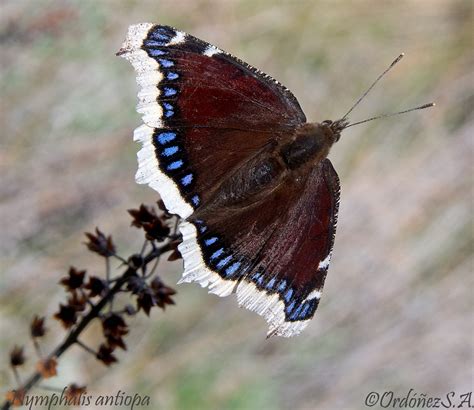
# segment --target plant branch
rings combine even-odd
[[[170,241],[159,247],[153,247],[143,258],[143,264],[139,267],[134,267],[126,261],[127,267],[121,276],[115,279],[112,286],[96,304],[92,304],[89,312],[79,320],[62,342],[46,357],[46,360],[57,359],[63,355],[69,348],[75,344],[80,344],[79,337],[92,320],[98,318],[103,309],[110,303],[116,294],[123,290],[122,288],[132,276],[136,275],[138,270],[143,268],[152,262],[157,260],[164,253],[174,249],[171,241]],[[29,376],[23,384],[15,390],[25,393],[38,384],[43,378],[42,374],[37,370]],[[11,409],[12,403],[8,400],[2,404],[1,409],[6,410]],[[107,262],[107,271],[109,271],[109,267]]]

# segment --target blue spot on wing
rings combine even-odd
[[[300,314],[300,317],[304,317],[303,318],[307,316],[309,308],[310,308],[310,303],[308,302],[307,301],[304,305],[304,306]]]
[[[195,222],[195,226],[198,228],[200,233],[204,233],[207,229],[206,225],[205,225],[203,220],[199,219],[197,219],[193,222]]]
[[[301,310],[303,306],[301,303],[290,315],[289,318],[290,320],[294,320],[298,318]]]
[[[225,266],[232,258],[232,256],[227,256],[227,257],[223,259],[217,264],[217,268],[219,269]]]
[[[165,68],[168,68],[173,66],[175,64],[171,61],[166,59],[159,59],[160,64]]]
[[[177,146],[172,146],[164,149],[162,155],[167,157],[170,156],[174,155],[177,151],[178,153],[179,147]]]
[[[252,276],[252,279],[257,280],[262,276],[262,272],[258,271]]]
[[[154,48],[150,48],[149,50],[148,48],[148,53],[153,57],[157,57],[166,54],[166,52],[162,50]]]
[[[191,200],[192,200],[193,204],[196,206],[198,206],[200,203],[200,199],[198,195],[194,195]]]
[[[162,145],[164,145],[173,140],[176,138],[176,133],[170,132],[165,132],[158,134],[157,138],[159,143]]]
[[[168,72],[167,77],[168,80],[174,80],[178,78],[180,76],[176,73],[174,72]]]
[[[289,321],[305,320],[314,314],[314,312],[318,305],[318,299],[312,299],[300,304],[294,309],[293,306],[294,300],[286,309],[287,317]]]
[[[170,40],[157,39],[159,40],[148,39],[144,41],[144,45],[147,47],[159,47],[167,45],[165,44]],[[165,54],[164,52],[163,52],[158,55]],[[162,50],[158,50],[156,51],[160,51]],[[153,50],[148,50],[151,51]]]
[[[193,179],[193,174],[189,174],[185,176],[181,179],[181,181],[182,185],[186,186],[191,184],[191,183]]]
[[[241,265],[241,263],[240,262],[236,262],[234,263],[226,269],[226,275],[232,275],[238,270]]]
[[[276,281],[275,278],[273,278],[267,283],[266,288],[268,289],[272,289]]]
[[[154,31],[151,36],[155,41],[160,42],[167,42],[169,41],[171,36],[165,34],[158,31]],[[152,40],[147,40],[150,41],[154,41]]]
[[[168,28],[162,27],[156,27],[149,35],[152,39],[160,41],[164,41],[168,42],[176,35],[175,31]]]
[[[286,289],[286,281],[284,280],[282,280],[278,287],[278,291],[282,292],[283,291]]]
[[[164,87],[164,94],[167,98],[168,97],[175,95],[177,92],[177,90],[173,88],[168,87]]]
[[[169,164],[167,167],[168,170],[174,170],[179,168],[183,165],[183,161],[181,160],[177,160],[179,161],[175,161]]]
[[[224,248],[220,248],[211,255],[210,259],[213,260],[217,258],[222,255],[223,251],[224,253]]]
[[[206,239],[204,242],[206,246],[209,246],[215,243],[218,239],[217,237],[211,237],[213,238]]]
[[[286,307],[286,310],[287,312],[291,312],[292,311],[294,307],[296,302],[294,301],[292,301],[292,303]]]
[[[165,102],[162,104],[164,109],[166,110],[165,112],[165,116],[168,118],[174,115],[174,109],[173,105],[167,102]]]
[[[290,302],[289,301],[291,298],[293,294],[293,289],[289,289],[284,295],[284,298],[286,302]]]

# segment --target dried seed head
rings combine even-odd
[[[64,285],[67,289],[69,291],[73,291],[82,287],[83,285],[84,279],[86,272],[85,270],[78,270],[74,267],[70,267],[68,274],[68,276],[63,278],[60,280],[60,284]]]
[[[132,221],[131,225],[138,228],[142,228],[144,224],[151,223],[157,219],[159,219],[154,209],[150,207],[150,208],[142,204],[138,209],[131,209],[127,211],[132,217]]]
[[[148,287],[138,294],[137,299],[137,306],[138,310],[143,309],[147,316],[148,316],[152,307],[157,305],[157,302],[155,298],[154,293],[151,288],[148,288]]]
[[[102,296],[103,296],[108,288],[107,282],[104,280],[96,276],[89,276],[89,281],[85,286],[86,289],[89,290],[89,297]]]
[[[102,323],[103,331],[105,336],[111,335],[115,337],[120,337],[128,333],[128,327],[122,316],[119,314],[114,313],[110,313],[102,318]]]
[[[74,292],[72,296],[73,297],[68,298],[68,305],[76,311],[81,312],[85,310],[87,303],[87,296],[82,293]]]
[[[154,293],[154,295],[157,305],[164,310],[167,304],[170,305],[174,305],[175,303],[171,297],[172,295],[177,294],[175,290],[167,286],[161,281],[159,277],[155,277],[151,283],[151,287]]]
[[[86,386],[79,386],[74,383],[70,385],[69,385],[65,392],[65,395],[68,401],[69,406],[70,405],[80,405],[80,396],[86,393]]]
[[[77,319],[77,311],[72,306],[60,304],[60,308],[58,312],[54,315],[54,319],[55,318],[61,322],[65,328],[69,328],[71,327],[76,323]]]
[[[24,351],[24,347],[22,346],[16,346],[16,344],[12,350],[11,349],[10,356],[10,363],[12,367],[15,367],[23,365],[26,359],[25,360]]]
[[[97,227],[95,234],[89,233],[85,233],[86,237],[88,238],[88,242],[86,242],[86,245],[91,252],[94,252],[104,257],[114,256],[116,249],[111,236],[106,237]]]
[[[109,346],[105,344],[101,344],[98,351],[96,355],[96,358],[101,361],[106,365],[108,366],[112,364],[113,363],[118,361],[116,357],[113,354],[114,349]]]
[[[42,337],[44,336],[46,332],[46,328],[44,327],[45,317],[40,317],[36,315],[35,315],[30,325],[30,329],[31,335],[34,338]]]

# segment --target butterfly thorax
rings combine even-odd
[[[280,154],[288,169],[295,170],[305,167],[312,167],[321,161],[326,158],[332,145],[338,141],[341,131],[331,125],[337,122],[325,121],[321,123],[306,123],[297,129],[291,141],[281,147]]]

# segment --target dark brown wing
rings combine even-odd
[[[130,27],[128,36],[119,53],[132,62],[137,72],[137,80],[141,87],[137,109],[143,116],[144,125],[136,129],[135,138],[144,144],[139,154],[139,169],[137,173],[137,183],[147,183],[160,193],[169,211],[185,218],[204,203],[215,185],[266,145],[270,139],[289,138],[296,127],[307,120],[295,97],[284,87],[270,77],[234,57],[203,41],[170,27],[150,24],[140,24]]]
[[[339,183],[337,174],[327,158],[315,167],[307,177],[297,180],[288,179],[263,200],[246,207],[233,209],[225,208],[200,215],[200,220],[191,218],[181,226],[184,241],[180,248],[186,265],[182,282],[198,282],[203,286],[208,286],[211,292],[224,296],[236,291],[239,303],[263,316],[270,325],[269,333],[288,337],[300,333],[314,314],[319,302],[331,256],[336,226],[339,195]]]

